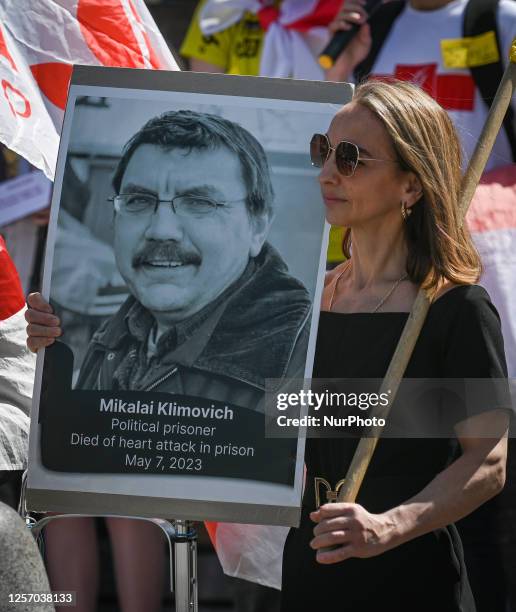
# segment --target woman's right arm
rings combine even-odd
[[[28,308],[25,313],[25,318],[28,324],[26,329],[27,333],[27,346],[32,352],[36,352],[41,348],[49,347],[62,332],[59,318],[53,314],[53,310],[49,303],[45,300],[39,292],[29,294],[27,301]]]

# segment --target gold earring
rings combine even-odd
[[[402,201],[401,202],[401,214],[403,221],[407,221],[408,217],[412,214],[412,212],[411,208],[407,207],[407,206],[406,202]]]

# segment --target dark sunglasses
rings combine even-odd
[[[326,134],[314,134],[310,143],[310,153],[312,165],[321,169],[330,157],[332,151],[335,151],[335,161],[337,169],[341,174],[347,177],[353,176],[359,161],[363,160],[368,161],[388,161],[396,163],[396,160],[386,160],[374,158],[361,157],[358,146],[352,142],[344,141],[339,142],[336,147],[332,147]]]

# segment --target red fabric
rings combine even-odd
[[[216,534],[218,522],[205,521],[205,526],[207,530],[214,548],[216,548]]]
[[[48,63],[36,64],[30,66],[31,71],[38,85],[45,96],[55,105],[64,111],[66,104],[69,84],[71,77],[73,66],[69,64],[56,62],[50,62]]]
[[[0,321],[7,319],[22,309],[25,303],[24,295],[19,277],[15,267],[7,251],[5,243],[0,235]]]
[[[438,76],[437,83],[436,93],[435,97],[441,106],[447,110],[460,111],[472,111],[474,108],[475,84],[471,74],[446,74]]]
[[[90,50],[101,63],[106,66],[138,68],[146,68],[142,53],[132,26],[128,18],[121,0],[79,0],[77,12],[77,18],[80,24],[83,36]],[[149,48],[149,57],[152,67],[157,69],[161,68],[155,53]],[[130,8],[138,23],[141,24],[141,20],[131,2]]]
[[[167,67],[161,63],[153,47],[149,36],[142,21],[141,17],[136,10],[132,0],[129,0],[130,9],[134,17],[140,26],[141,28],[140,30],[144,39],[148,54],[149,54],[149,60],[153,69],[163,69]]]
[[[3,56],[9,63],[13,71],[17,72],[17,68],[12,57],[9,52],[5,40],[1,26],[0,29],[0,56]]]
[[[147,68],[132,25],[129,20],[121,0],[78,0],[77,16],[85,41],[93,54],[103,65],[118,67]],[[66,105],[69,84],[73,68],[71,64],[56,62],[30,65],[33,76],[42,92],[54,105],[63,110]],[[153,69],[163,68],[133,2],[129,0],[129,7],[145,43],[149,61]],[[8,54],[0,31],[0,53],[11,59]]]
[[[470,74],[437,74],[438,63],[430,63],[426,64],[398,64],[395,71],[394,78],[414,83],[422,88],[438,102],[445,110],[456,111],[472,111],[474,107],[475,89],[474,81]],[[374,79],[388,80],[388,75],[374,75]]]
[[[430,95],[435,98],[437,74],[437,63],[430,63],[428,64],[406,64],[397,64],[395,72],[395,78],[405,81],[411,82],[417,85]]]
[[[342,5],[342,0],[319,0],[313,12],[309,15],[291,24],[287,27],[296,31],[305,32],[314,27],[326,27],[336,16]]]
[[[335,17],[342,5],[342,0],[319,0],[314,9],[310,14],[288,25],[284,26],[287,29],[293,30],[301,32],[306,32],[315,27],[326,27]],[[260,10],[257,15],[261,26],[265,30],[269,29],[270,25],[278,20],[280,12],[278,8],[272,6],[268,6]]]
[[[267,31],[271,24],[278,20],[279,15],[279,11],[276,7],[270,6],[271,7],[266,7],[260,10],[257,14],[260,24],[263,30]]]

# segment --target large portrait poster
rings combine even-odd
[[[298,523],[304,448],[303,440],[266,438],[264,423],[264,398],[267,379],[310,378],[324,273],[327,232],[315,169],[310,166],[309,143],[313,132],[325,132],[335,111],[352,96],[350,85],[186,73],[80,67],[75,69],[67,105],[53,194],[43,290],[62,322],[63,336],[39,356],[33,406],[28,484],[28,505],[33,510],[233,521],[289,525]]]

